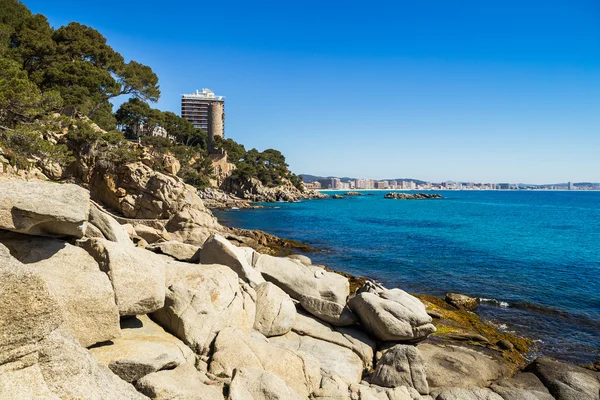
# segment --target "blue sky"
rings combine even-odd
[[[24,0],[33,12],[45,14],[55,28],[73,20],[95,27],[107,37],[109,44],[125,57],[150,65],[159,76],[162,95],[156,107],[180,113],[180,94],[207,87],[226,97],[226,135],[250,148],[282,150],[295,173],[379,178],[410,177],[435,181],[445,180],[540,183],[566,181],[600,181],[600,4],[597,0],[413,1],[231,1],[128,1]]]

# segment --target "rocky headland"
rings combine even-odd
[[[0,182],[0,328],[0,398],[21,399],[46,398],[77,399],[240,399],[403,400],[434,399],[438,400],[599,399],[600,373],[540,357],[529,363],[524,358],[532,342],[497,330],[470,311],[476,306],[472,299],[451,293],[446,300],[430,296],[414,296],[398,288],[387,288],[368,280],[335,273],[301,255],[277,256],[283,250],[294,251],[294,245],[260,232],[226,228],[217,221],[194,190],[175,175],[153,171],[142,163],[133,163],[80,185],[2,175]]]
[[[412,200],[437,199],[443,199],[442,195],[430,193],[408,193],[392,192],[388,192],[383,198],[389,199]]]

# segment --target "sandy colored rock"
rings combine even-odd
[[[372,368],[372,366],[376,344],[369,336],[358,328],[350,327],[334,327],[300,311],[291,330],[301,336],[309,336],[319,340],[325,341],[351,350],[360,357],[366,369]]]
[[[521,372],[510,378],[494,382],[490,385],[490,389],[501,396],[505,400],[551,400],[555,399],[544,385],[535,374],[528,372]]]
[[[39,358],[39,365],[44,379],[50,390],[62,399],[120,400],[125,399],[139,400],[147,398],[136,391],[134,387],[121,379],[107,368],[99,365],[93,355],[87,350],[83,348],[73,339],[58,330],[56,330],[40,343]]]
[[[234,370],[239,368],[271,372],[279,377],[293,390],[305,399],[318,388],[321,380],[319,362],[313,358],[300,352],[296,353],[251,337],[234,328],[226,328],[219,333],[214,344],[214,352],[208,371],[216,375],[232,377]]]
[[[136,388],[142,393],[153,399],[162,400],[172,400],[176,399],[189,400],[223,400],[222,386],[216,385],[212,385],[208,384],[206,376],[197,371],[193,363],[187,363],[181,365],[174,369],[155,372],[145,376],[136,383]]]
[[[304,352],[311,355],[320,361],[323,376],[333,376],[338,377],[344,381],[346,385],[360,382],[364,370],[371,368],[373,361],[375,343],[362,332],[355,328],[343,327],[334,327],[311,316],[298,312],[291,332],[279,337],[273,337],[269,339],[270,343],[292,350]]]
[[[367,282],[348,303],[352,311],[358,316],[366,330],[379,340],[386,341],[401,341],[412,342],[421,340],[425,338],[436,330],[432,323],[432,319],[427,313],[424,305],[420,300],[399,289],[387,289],[379,285]]]
[[[506,363],[483,353],[466,347],[450,345],[437,345],[422,343],[417,346],[425,362],[427,369],[427,378],[430,388],[455,387],[467,388],[488,386],[491,381],[506,378],[511,372]]]
[[[260,332],[267,337],[281,335],[285,334],[291,330],[296,318],[296,308],[290,297],[282,290],[270,282],[264,282],[255,287],[256,295],[256,314],[253,328]]]
[[[555,361],[545,357],[539,357],[526,367],[525,371],[535,374],[554,397],[558,400],[595,400],[599,398],[600,394],[600,372],[592,371],[579,367]]]
[[[310,336],[301,336],[294,332],[290,332],[284,335],[270,338],[269,342],[277,346],[294,351],[299,351],[311,355],[320,361],[322,371],[329,373],[333,373],[341,377],[346,383],[360,383],[364,367],[363,363],[360,357],[350,349],[327,341],[317,339]]]
[[[56,300],[51,294],[45,282],[34,269],[23,264],[11,256],[9,249],[0,243],[0,281],[2,285],[0,289],[0,347],[0,365],[35,351],[39,342],[63,323],[63,317]]]
[[[198,263],[200,259],[200,247],[175,241],[167,241],[163,242],[155,243],[146,246],[146,249],[156,253],[168,255],[179,261],[185,262]]]
[[[50,182],[10,180],[0,183],[0,229],[37,236],[71,236],[79,238],[85,234],[89,212],[89,191],[73,184],[59,184]]]
[[[254,269],[251,264],[247,262],[247,254],[242,250],[232,244],[221,235],[216,234],[210,236],[204,243],[200,252],[200,263],[205,264],[219,264],[228,266],[237,273],[239,277],[253,287],[255,287],[265,281],[260,272]]]
[[[182,340],[195,351],[200,354],[204,354],[208,352],[211,343],[218,332],[227,327],[236,327],[249,334],[254,323],[255,313],[255,307],[254,300],[256,296],[252,289],[240,286],[238,276],[230,268],[220,265],[199,265],[173,261],[168,264],[166,282],[167,287],[165,303],[165,307],[153,313],[153,317],[159,324]]]
[[[171,234],[171,240],[201,246],[213,233],[221,231],[223,228],[217,223],[216,219],[208,210],[204,209],[186,208],[172,216],[165,227],[167,231]]]
[[[165,296],[165,263],[158,255],[142,249],[121,244],[104,239],[89,239],[81,244],[94,258],[99,264],[101,269],[108,275],[114,290],[116,302],[121,316],[147,314],[163,307]]]
[[[91,238],[100,238],[104,239],[105,237],[99,228],[94,225],[93,224],[88,222],[84,236],[84,237]]]
[[[375,371],[370,382],[377,385],[387,387],[392,387],[405,386],[414,388],[421,394],[429,394],[429,389],[426,377],[426,368],[425,363],[418,349],[414,346],[397,344],[384,352],[381,358],[377,361]]]
[[[41,370],[38,364],[27,365],[20,361],[7,364],[0,366],[0,397],[4,399],[32,399],[59,400],[60,398],[49,389],[45,381]]]
[[[89,221],[102,232],[103,236],[107,239],[114,242],[121,243],[119,244],[134,246],[126,230],[111,216],[96,205],[92,203],[90,208]]]
[[[412,393],[409,388],[402,386],[394,388],[385,388],[371,387],[361,384],[358,388],[358,400],[407,400],[420,399],[419,393]]]
[[[98,365],[91,353],[82,347],[77,340],[64,333],[58,327],[63,323],[58,302],[54,299],[45,283],[36,270],[21,263],[10,255],[7,247],[0,244],[0,281],[2,285],[0,292],[0,356],[0,398],[46,398],[108,400],[145,398],[130,385],[120,379],[109,370]]]
[[[234,370],[229,392],[228,400],[245,400],[249,399],[256,400],[300,400],[304,398],[295,392],[279,377],[271,372],[259,370],[252,370],[241,368]]]
[[[115,302],[115,297],[113,289],[107,275],[101,271],[96,261],[85,250],[58,239],[22,235],[11,233],[0,233],[0,242],[6,245],[17,259],[36,271],[37,275],[44,281],[50,293],[56,301],[64,322],[60,325],[64,331],[70,334],[86,347],[96,343],[113,339],[120,335],[119,320],[119,312]]]
[[[306,265],[312,265],[312,262],[310,258],[304,255],[297,254],[293,254],[293,255],[288,256],[288,258],[299,261],[303,264]]]
[[[169,173],[173,175],[177,175],[177,174],[181,168],[180,162],[179,161],[176,157],[167,154],[163,156],[162,162],[163,168]]]
[[[120,165],[116,170],[95,175],[93,180],[90,184],[92,198],[117,211],[127,218],[148,219],[166,219],[187,208],[191,208],[199,210],[205,210],[202,200],[197,196],[195,188],[185,184],[180,178],[158,172],[140,162]]]
[[[486,388],[446,388],[441,390],[433,392],[435,400],[504,400],[501,396]]]
[[[110,342],[90,349],[100,364],[106,366],[125,381],[133,382],[150,373],[165,369],[170,369],[187,362],[194,362],[195,357],[192,351],[181,341],[164,330],[145,315],[134,317],[126,317],[121,320],[122,336]]]
[[[143,224],[137,224],[134,228],[136,235],[142,238],[148,242],[148,243],[152,243],[160,241],[167,241],[171,240],[171,236],[169,232],[167,232],[164,228],[160,230]]]
[[[445,296],[445,301],[455,307],[463,310],[472,311],[476,309],[478,305],[477,299],[462,294],[454,293],[447,293]]]
[[[255,261],[255,268],[260,271],[264,278],[278,286],[294,299],[298,300],[305,310],[317,317],[329,323],[340,326],[353,324],[355,320],[352,314],[346,307],[346,302],[349,292],[349,284],[347,278],[315,266],[306,266],[301,263],[289,259],[260,254]]]

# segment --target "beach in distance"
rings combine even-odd
[[[348,196],[343,199],[317,200],[288,203],[265,204],[263,209],[227,211],[217,212],[218,218],[228,225],[264,230],[276,235],[302,241],[324,251],[310,255],[314,262],[357,275],[373,278],[390,287],[401,287],[411,292],[442,296],[447,292],[460,292],[480,299],[479,314],[499,327],[535,339],[539,353],[578,364],[590,364],[600,356],[600,249],[597,245],[600,241],[600,192],[566,191],[513,191],[507,190],[485,191],[444,191],[442,200],[413,201],[391,200],[382,198],[389,190],[359,191],[374,196]],[[327,194],[339,194],[341,191],[322,191]]]

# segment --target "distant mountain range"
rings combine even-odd
[[[329,176],[319,176],[307,174],[301,174],[304,183],[309,183],[314,182],[323,179],[340,178],[341,182],[347,182],[351,180],[364,179],[364,178],[341,177]],[[568,183],[537,184],[532,184],[518,183],[514,185],[524,188],[531,187],[536,187],[543,188],[541,187],[564,186],[568,186]],[[379,179],[375,181],[411,181],[417,184],[424,184],[428,182],[422,180],[411,178],[390,178],[388,179]],[[600,182],[576,182],[572,184],[576,187],[600,187]],[[448,181],[445,183],[454,183],[454,181]],[[469,182],[459,182],[465,185]],[[492,182],[495,183],[500,183],[498,182]]]

